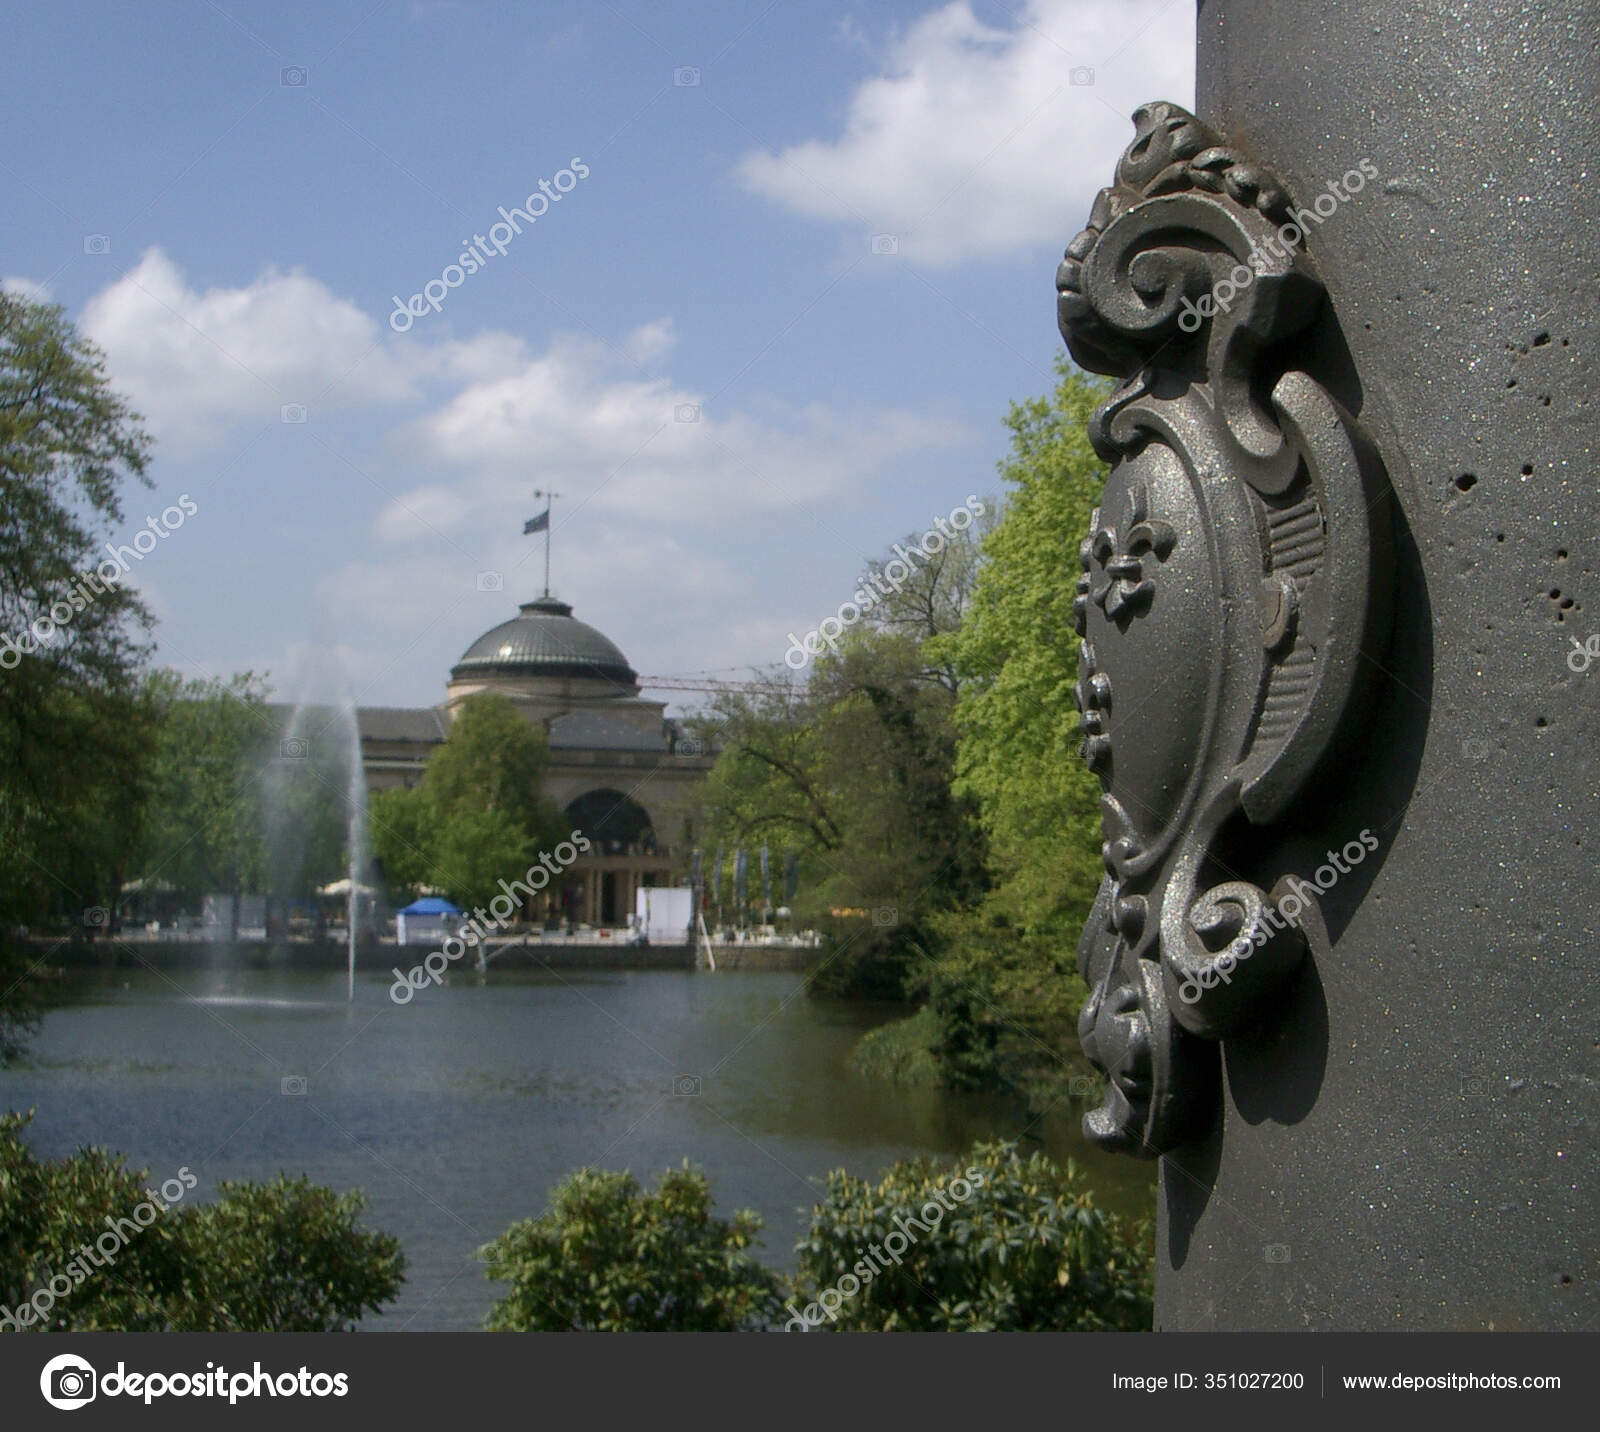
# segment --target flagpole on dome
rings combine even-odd
[[[536,489],[533,495],[546,501],[546,508],[543,512],[526,521],[524,527],[524,535],[534,534],[542,531],[545,535],[545,572],[543,598],[550,598],[550,543],[551,511],[553,502],[560,494],[550,491]]]

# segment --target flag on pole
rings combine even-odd
[[[544,512],[526,521],[523,530],[525,536],[545,531],[549,529],[550,510],[548,505]]]
[[[772,886],[768,846],[764,843],[760,850],[760,867],[764,908],[770,908],[772,904]]]

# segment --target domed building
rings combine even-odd
[[[543,791],[565,810],[574,828],[589,837],[593,847],[568,869],[561,897],[568,918],[606,928],[625,925],[640,887],[679,883],[688,873],[693,820],[701,785],[713,760],[682,738],[676,722],[665,716],[665,703],[642,698],[637,674],[618,647],[599,631],[572,616],[572,607],[546,593],[473,641],[450,672],[444,702],[433,708],[359,708],[357,715],[369,790],[413,786],[420,782],[429,755],[445,739],[456,712],[467,698],[486,691],[505,696],[527,719],[545,728],[550,757]]]

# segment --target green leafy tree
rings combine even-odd
[[[714,1217],[708,1180],[685,1163],[681,1169],[665,1171],[654,1192],[643,1191],[631,1174],[585,1168],[572,1174],[553,1191],[548,1213],[519,1223],[481,1250],[489,1278],[510,1283],[510,1291],[492,1308],[485,1325],[491,1331],[735,1331],[759,1329],[776,1316],[781,1280],[746,1251],[757,1241],[762,1220],[747,1210],[726,1221]]]
[[[452,722],[446,742],[430,757],[422,788],[435,809],[447,820],[464,810],[499,812],[538,848],[547,848],[566,838],[569,831],[560,810],[541,792],[550,757],[543,729],[523,716],[506,696],[482,692],[463,701]]]
[[[720,752],[703,796],[703,842],[738,850],[768,843],[799,858],[799,892],[793,906],[795,920],[822,930],[827,947],[809,982],[816,994],[904,999],[908,980],[927,960],[932,943],[930,922],[937,913],[975,898],[985,886],[982,833],[975,820],[975,803],[952,788],[956,750],[955,703],[960,678],[949,641],[958,629],[975,580],[976,527],[949,538],[943,550],[911,563],[892,556],[869,565],[879,591],[860,624],[816,660],[808,682],[786,693],[721,697],[698,730]]]
[[[1024,1161],[1012,1143],[978,1143],[956,1167],[925,1160],[898,1163],[876,1185],[838,1170],[829,1175],[824,1200],[813,1207],[810,1228],[796,1246],[799,1257],[787,1328],[841,1331],[1147,1331],[1152,1319],[1152,1255],[1149,1225],[1131,1226],[1099,1207],[1073,1164],[1057,1165],[1038,1152]]]
[[[1080,737],[1072,692],[1078,670],[1072,608],[1077,548],[1103,485],[1103,469],[1087,438],[1087,422],[1109,387],[1074,371],[1063,357],[1054,393],[1013,405],[1006,420],[1013,442],[999,470],[1011,488],[1002,515],[988,533],[963,624],[935,646],[952,661],[960,679],[953,720],[960,732],[953,789],[979,807],[994,887],[982,900],[939,912],[929,930],[936,957],[921,966],[931,1056],[952,1086],[1014,1090],[1035,1110],[1060,1101],[1087,1069],[1077,1045],[1076,1017],[1086,993],[1075,971],[1077,940],[1102,874],[1098,785],[1077,754]],[[905,1042],[897,1032],[873,1032],[868,1043]]]
[[[278,725],[266,708],[264,687],[250,672],[225,680],[182,680],[175,672],[157,671],[149,680],[157,715],[157,746],[142,875],[173,884],[190,904],[215,891],[233,896],[233,936],[237,933],[238,895],[263,888],[266,880],[265,813],[263,807],[263,779],[271,761],[281,760]]]
[[[379,792],[368,807],[374,854],[388,884],[397,890],[431,887],[445,891],[458,905],[473,907],[500,893],[498,881],[523,872],[541,850],[550,850],[570,835],[570,824],[558,806],[541,793],[549,754],[543,729],[526,719],[507,698],[490,692],[469,697],[460,707],[444,744],[430,756],[422,783],[414,789]]]
[[[403,1279],[404,1259],[394,1237],[358,1226],[364,1199],[282,1176],[266,1184],[224,1182],[214,1203],[169,1205],[158,1190],[147,1187],[145,1172],[128,1170],[120,1156],[88,1147],[63,1160],[37,1160],[20,1137],[29,1116],[0,1114],[0,1331],[339,1331],[395,1299]],[[152,1221],[139,1212],[146,1203],[158,1212]],[[193,1188],[193,1175],[177,1180]]]
[[[467,910],[486,904],[502,893],[499,880],[518,876],[537,859],[537,847],[505,811],[460,809],[438,828],[434,842],[430,884],[446,891],[454,902]]]
[[[1098,785],[1077,754],[1080,737],[1073,698],[1078,662],[1072,610],[1077,549],[1103,486],[1104,470],[1086,435],[1089,417],[1108,392],[1107,383],[1081,375],[1062,357],[1053,394],[1013,405],[1006,418],[1013,449],[999,470],[1011,489],[1002,518],[987,536],[967,620],[952,644],[963,681],[955,716],[962,733],[958,759],[958,788],[978,799],[1000,883],[997,900],[1023,923],[1076,921],[1088,908],[1100,880]]]
[[[394,892],[413,891],[431,883],[431,860],[432,838],[428,805],[419,788],[393,788],[375,792],[369,797],[368,818],[373,854],[383,873],[386,882]]]
[[[0,291],[0,708],[0,919],[32,922],[57,913],[80,924],[86,907],[114,907],[122,856],[129,848],[140,801],[148,733],[138,681],[151,616],[101,543],[124,522],[123,493],[130,484],[147,486],[149,439],[138,416],[110,389],[99,350],[79,336],[59,307],[35,304]]]

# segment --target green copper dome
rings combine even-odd
[[[598,630],[571,617],[572,606],[547,596],[521,605],[518,616],[486,632],[468,648],[450,674],[453,682],[489,676],[593,678],[612,681],[633,689],[638,678],[619,649]]]

